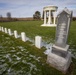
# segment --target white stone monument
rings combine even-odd
[[[11,37],[12,34],[11,29],[8,29],[8,33]]]
[[[5,29],[5,33],[8,33],[7,28],[3,28]]]
[[[63,11],[58,14],[57,18],[57,22],[56,35],[55,43],[52,48],[52,51],[48,54],[47,58],[47,62],[52,66],[57,69],[65,73],[66,73],[71,63],[71,53],[67,50],[69,49],[69,45],[67,45],[67,41],[69,30],[71,20],[72,14],[71,10],[70,12],[66,7]]]
[[[17,38],[18,38],[18,34],[16,30],[14,32],[14,37]]]
[[[4,32],[4,28],[2,26],[1,30],[2,28],[2,32]]]
[[[24,31],[23,33],[22,31],[21,36],[22,41],[26,42],[26,36]]]
[[[41,26],[47,26],[48,27],[49,26],[49,27],[55,27],[56,26],[56,12],[58,8],[57,6],[47,6],[43,8],[43,11],[44,13],[43,14],[44,14],[44,24],[41,25]],[[48,13],[48,21],[47,21],[47,13]],[[52,14],[52,17],[51,14]],[[53,13],[55,13],[53,14]],[[53,15],[55,15],[53,16]],[[52,19],[53,18],[53,19]],[[53,21],[52,21],[53,20]]]
[[[40,49],[42,46],[42,38],[40,36],[36,36],[35,39],[35,46]]]

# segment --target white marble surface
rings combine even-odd
[[[24,32],[21,32],[21,37],[22,41],[26,42],[26,36]]]
[[[40,36],[36,36],[35,39],[35,45],[37,48],[41,48],[42,46],[42,38]]]
[[[14,37],[17,38],[18,38],[18,33],[15,29],[14,33]]]

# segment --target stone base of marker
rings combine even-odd
[[[64,52],[61,50],[61,52],[59,52],[60,50],[58,51],[58,48],[57,51],[58,51],[58,55],[57,52],[55,52],[55,51],[53,52],[53,48],[52,51],[48,54],[48,56],[47,56],[47,62],[51,66],[63,72],[63,73],[66,73],[71,63],[71,53],[65,50],[65,52]],[[67,47],[65,49],[67,49]],[[60,53],[60,54],[59,54]]]
[[[67,45],[63,48],[64,47],[58,47],[60,46],[53,45],[52,48],[52,53],[54,53],[62,57],[66,57],[67,53],[68,55],[69,45]]]
[[[58,25],[54,24],[43,24],[40,26],[49,27],[56,27]]]

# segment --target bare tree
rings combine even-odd
[[[11,13],[9,12],[7,12],[7,18],[11,19]]]

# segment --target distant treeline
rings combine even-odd
[[[73,17],[73,21],[76,21],[76,17]]]
[[[36,20],[31,17],[27,17],[29,18],[0,18],[0,22],[6,22],[19,21],[29,21]],[[73,17],[72,20],[75,21],[76,21],[76,17]],[[42,20],[41,18],[40,20]]]
[[[17,18],[0,18],[0,22],[8,22],[13,21],[17,21]]]
[[[30,18],[0,18],[0,22],[7,22],[18,21],[28,21],[35,20],[31,17],[32,18],[28,17]]]

